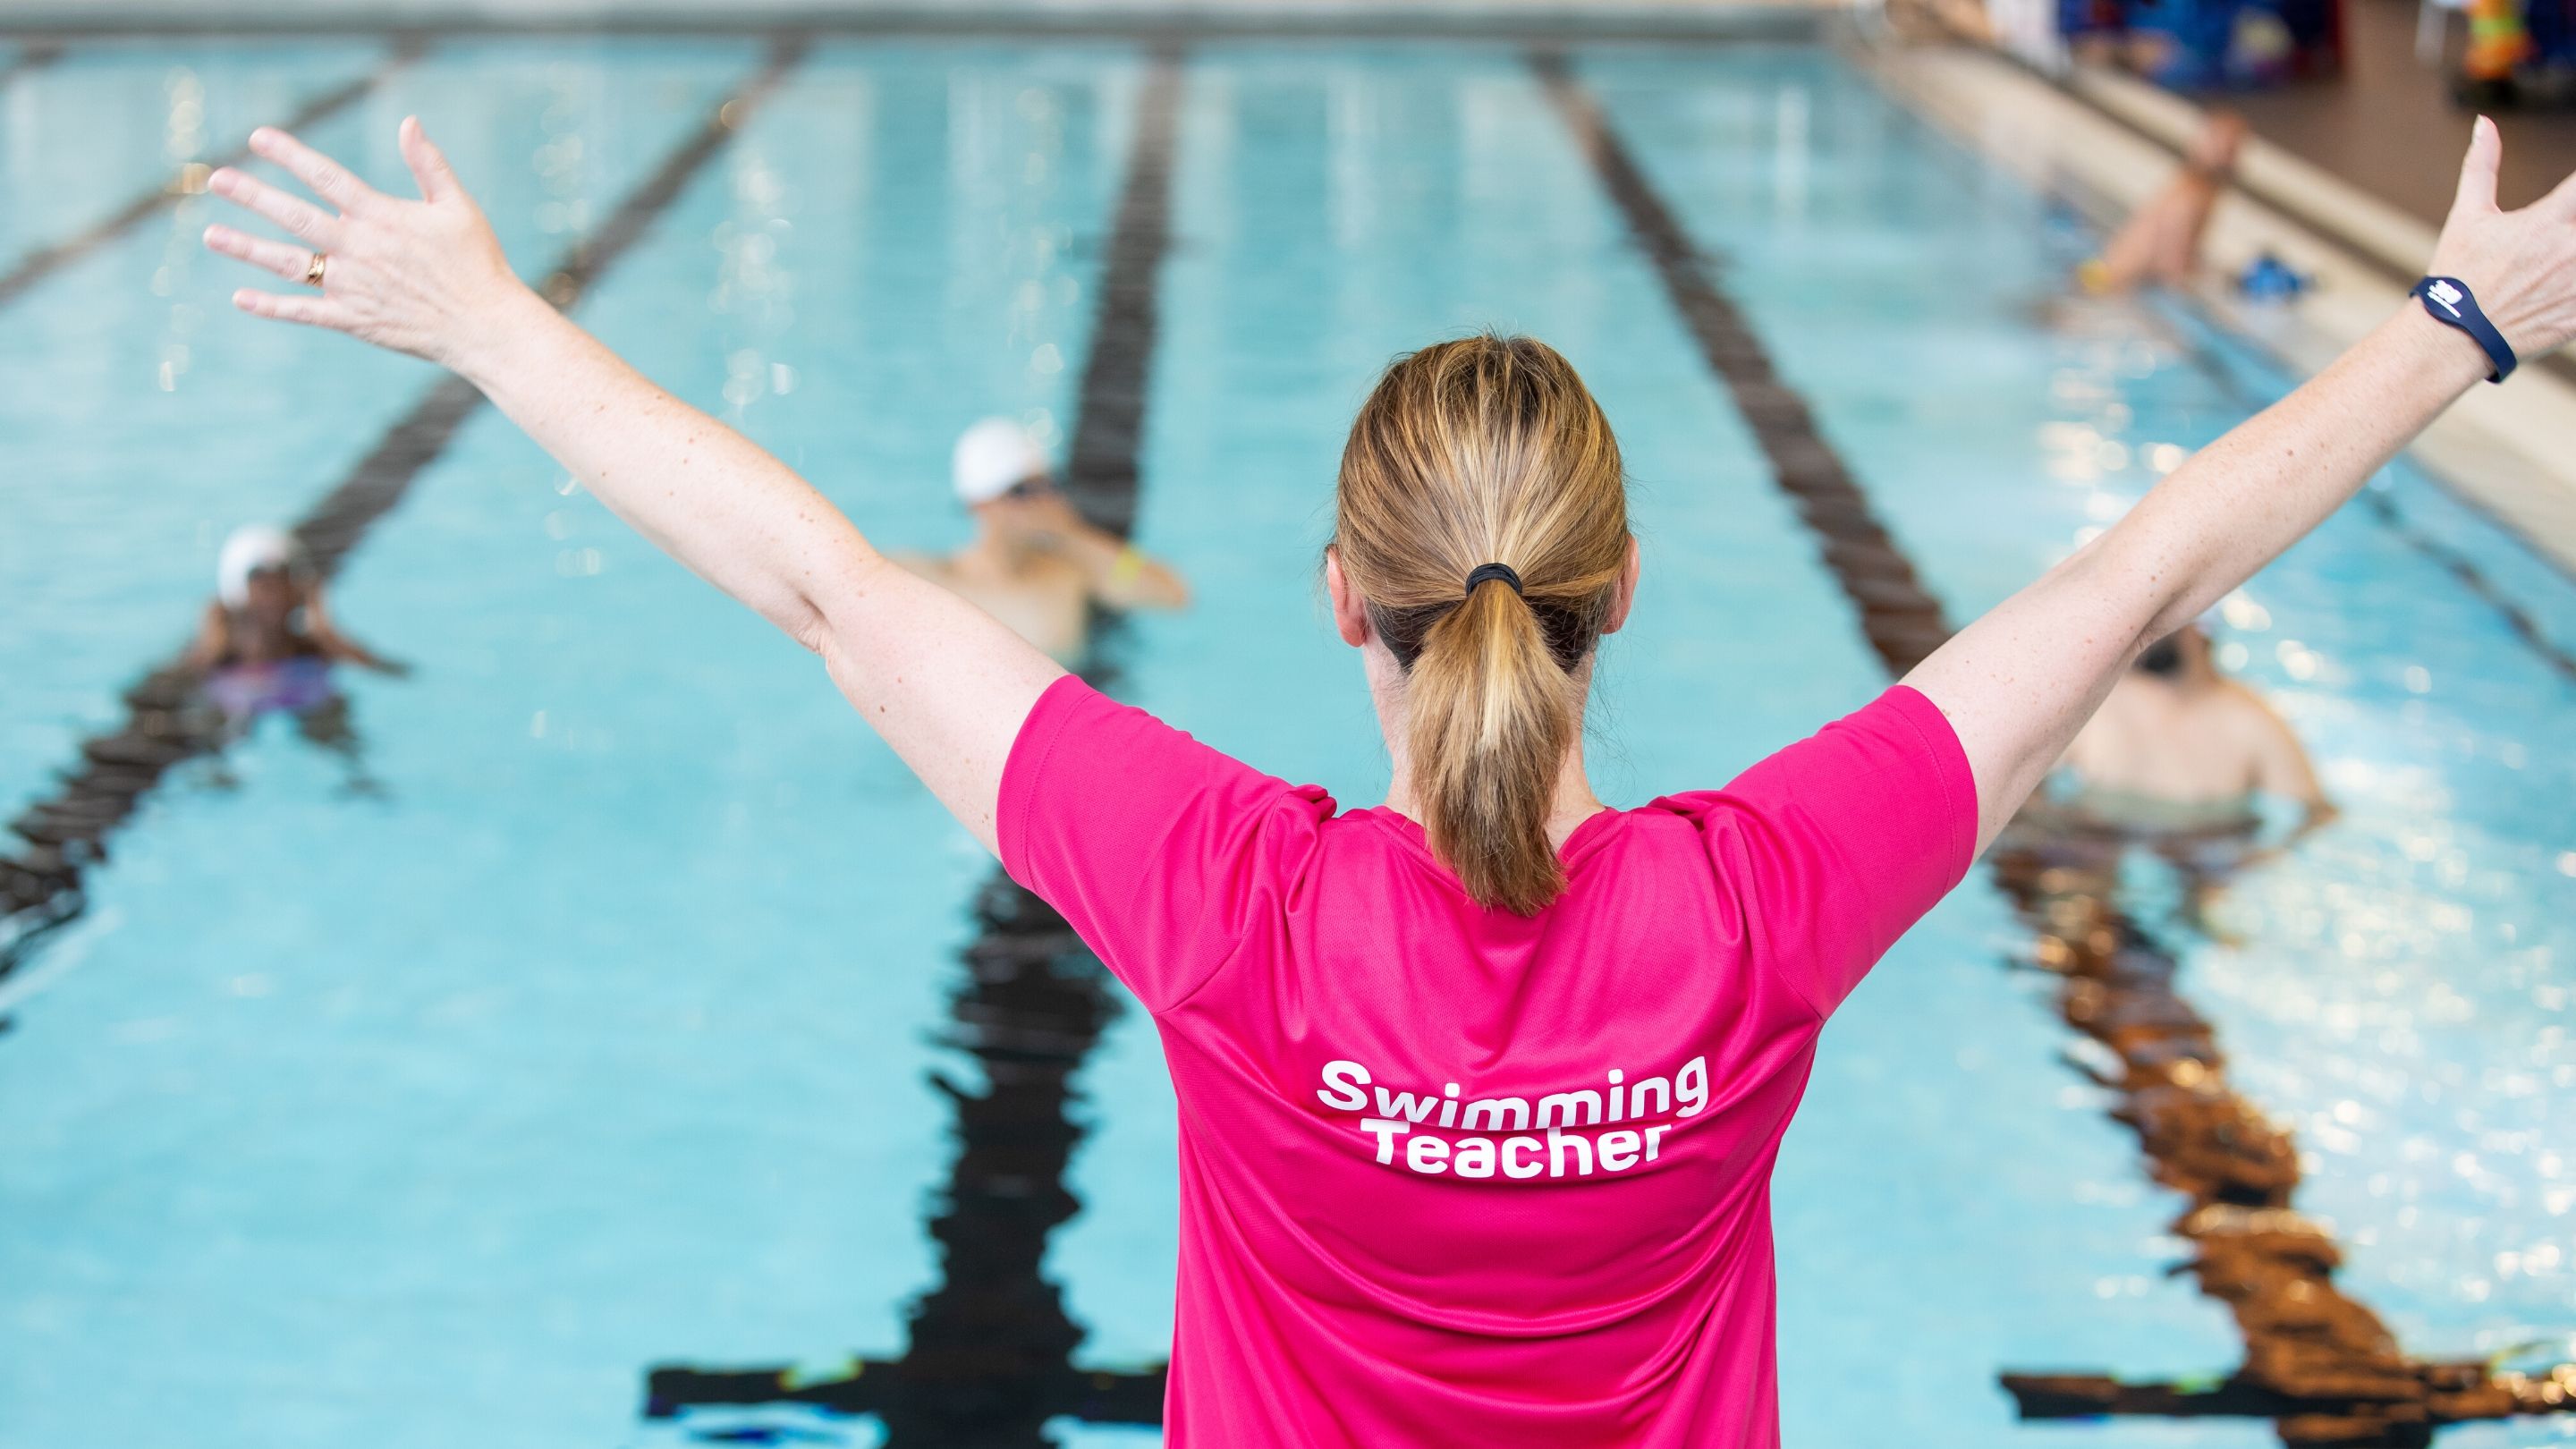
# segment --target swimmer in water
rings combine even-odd
[[[2206,623],[2194,622],[2142,652],[2070,746],[2060,765],[2070,791],[2055,802],[2075,829],[2100,836],[2113,851],[2124,843],[2154,852],[2177,873],[2184,923],[2216,940],[2232,939],[2210,916],[2229,883],[2248,869],[2283,855],[2338,814],[2296,733],[2258,693],[2219,670]],[[2299,805],[2302,816],[2287,836],[2268,844],[2260,841],[2259,797],[2269,795]]]
[[[208,605],[198,633],[186,652],[186,663],[202,675],[204,698],[222,712],[226,734],[240,734],[265,713],[288,713],[308,740],[342,756],[352,767],[351,787],[366,794],[379,788],[365,774],[343,696],[331,676],[334,663],[347,663],[391,675],[407,674],[408,667],[377,654],[339,631],[330,618],[322,587],[291,535],[271,526],[249,524],[228,537],[218,557],[218,597]]]
[[[310,683],[294,683],[291,671],[309,664],[312,678],[326,678],[328,664],[342,661],[387,674],[406,674],[407,667],[377,654],[338,631],[330,619],[321,584],[313,578],[297,543],[281,529],[251,524],[236,530],[224,543],[218,562],[218,598],[209,604],[187,657],[190,664],[208,675],[210,690],[220,701],[237,700],[260,709],[294,709],[314,690]],[[253,688],[264,674],[274,688]],[[222,688],[226,680],[244,681],[239,687]]]
[[[2226,185],[2249,128],[2240,116],[2223,111],[2213,113],[2186,155],[2182,170],[2132,215],[2096,257],[2079,265],[2074,276],[2081,291],[2092,296],[2125,296],[2152,282],[2180,287],[2189,284],[2199,269],[2202,240],[2215,203]]]
[[[1027,430],[1007,418],[988,418],[965,430],[954,446],[952,472],[955,491],[976,522],[976,535],[964,548],[944,557],[905,555],[895,559],[907,569],[973,602],[1061,662],[1082,653],[1095,609],[1181,609],[1191,601],[1187,585],[1173,569],[1081,518],[1054,480],[1045,452]]]
[[[2067,750],[2062,765],[2077,791],[2073,802],[2095,819],[2146,833],[2201,833],[2250,827],[2256,820],[2256,798],[2267,793],[2302,806],[2301,834],[2332,820],[2337,809],[2325,795],[2309,757],[2289,725],[2256,692],[2219,670],[2206,627],[2196,621],[2143,651]]]

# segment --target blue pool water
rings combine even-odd
[[[345,625],[418,671],[352,686],[376,799],[350,794],[343,765],[276,728],[164,787],[91,879],[91,907],[0,991],[0,1445],[670,1444],[742,1416],[641,1422],[645,1368],[901,1357],[907,1304],[943,1271],[924,1226],[954,1147],[932,1071],[972,1072],[939,1038],[986,863],[844,707],[809,659],[628,535],[495,417],[480,415],[368,539],[334,592]],[[1472,46],[1203,45],[1187,63],[1139,537],[1192,575],[1200,606],[1130,626],[1121,692],[1266,768],[1371,804],[1386,772],[1355,669],[1316,604],[1314,572],[1339,436],[1376,367],[1408,345],[1488,324],[1547,336],[1584,368],[1628,448],[1648,566],[1637,619],[1606,654],[1595,732],[1603,793],[1622,803],[1717,780],[1877,690],[1878,666],[1727,402],[1515,51]],[[2402,465],[2377,513],[2345,513],[2232,602],[2227,641],[2310,739],[2347,818],[2231,893],[2220,940],[2186,937],[2187,993],[2218,1024],[2245,1087],[2311,1155],[2303,1199],[2352,1249],[2343,1282],[2422,1354],[2465,1354],[2576,1326],[2571,1012],[2570,687],[2408,539],[2439,541],[2576,641],[2576,588]],[[938,548],[964,536],[943,480],[954,432],[991,411],[1068,429],[1145,57],[1126,44],[821,44],[583,304],[582,318],[643,368],[800,466],[889,547]],[[1997,600],[2286,382],[2241,342],[2153,309],[2048,327],[2037,304],[2086,239],[2061,211],[1943,142],[1821,51],[1589,51],[1577,66],[1687,227],[1730,258],[1726,283],[1954,615]],[[1779,1174],[1782,1401],[1793,1444],[2270,1444],[2265,1424],[2014,1426],[1998,1369],[2065,1366],[2164,1376],[2232,1365],[2234,1327],[2170,1268],[2174,1204],[2058,1053],[2066,1040],[2001,901],[1976,876],[1895,951],[1834,1024]],[[0,806],[37,799],[130,680],[184,637],[224,530],[309,505],[430,385],[426,368],[230,314],[231,271],[193,249],[200,199],[155,216],[0,311]],[[392,122],[423,114],[529,272],[598,220],[759,61],[753,41],[441,43],[312,135],[390,185]],[[110,213],[178,161],[174,100],[201,94],[195,154],[387,60],[376,47],[132,44],[76,50],[0,94],[0,265]],[[1173,1109],[1149,1023],[1128,1009],[1082,1071],[1075,1217],[1048,1248],[1089,1369],[1156,1362],[1171,1331]],[[2559,1425],[2457,1430],[2446,1445],[2559,1443]],[[767,1417],[838,1441],[873,1442],[869,1424]],[[87,132],[102,159],[76,168],[45,138]],[[1136,1442],[1138,1434],[1062,1426],[1064,1442]]]

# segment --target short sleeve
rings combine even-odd
[[[1136,708],[1114,702],[1069,675],[1043,693],[1015,740],[1003,772],[997,826],[1002,863],[1010,876],[1053,906],[1149,1009],[1159,1012],[1185,999],[1221,967],[1249,932],[1277,916],[1334,803],[1320,791],[1267,776]]]
[[[1723,881],[1741,896],[1760,954],[1823,1016],[1836,1009],[1891,945],[1963,878],[1973,856],[1977,818],[1976,792],[1966,755],[1946,718],[1922,693],[1897,685],[1862,709],[1757,763],[1723,790],[1670,797],[1659,804],[1696,817]]]

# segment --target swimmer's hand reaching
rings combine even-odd
[[[328,328],[443,364],[474,384],[603,503],[658,546],[819,654],[850,702],[989,850],[997,846],[995,818],[1002,764],[1030,708],[1063,669],[978,608],[882,557],[841,513],[796,474],[741,436],[653,386],[514,276],[483,214],[415,119],[401,125],[400,150],[421,194],[418,201],[379,194],[339,164],[274,128],[253,134],[253,153],[286,169],[330,205],[322,208],[230,167],[213,174],[209,189],[284,228],[296,242],[267,241],[221,225],[206,232],[207,246],[300,284],[318,252],[328,255],[319,295],[238,291],[235,305],[258,316]]]

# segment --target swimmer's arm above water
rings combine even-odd
[[[2263,698],[2236,684],[2247,708],[2248,726],[2257,732],[2252,745],[2257,791],[2293,801],[2303,808],[2302,819],[2280,846],[2285,849],[2334,820],[2340,811],[2327,795],[2311,759],[2292,727]]]
[[[1141,609],[1182,610],[1190,606],[1192,597],[1187,583],[1175,569],[1132,544],[1094,529],[1083,547],[1082,561],[1090,576],[1093,597],[1100,606],[1118,610]]]
[[[230,639],[230,617],[219,602],[209,602],[201,615],[200,627],[183,653],[182,662],[187,669],[200,672],[210,670],[227,652]]]
[[[402,676],[410,673],[410,665],[379,654],[338,629],[331,618],[323,586],[316,582],[306,596],[303,613],[307,635],[326,658],[336,662],[348,663],[386,675]]]
[[[1051,490],[1028,502],[1003,505],[1014,526],[1042,539],[1061,556],[1081,570],[1092,601],[1114,609],[1184,609],[1191,603],[1188,585],[1175,570],[1126,541],[1087,522],[1061,493]]]
[[[2119,524],[1957,634],[1906,677],[1946,713],[1966,751],[1979,796],[1978,848],[1982,850],[2023,803],[2136,655],[2210,606],[2326,518],[2490,368],[2482,351],[2463,333],[2434,321],[2412,300],[2320,375],[2194,456],[2141,500]],[[2504,335],[2526,356],[2553,351],[2576,335],[2576,177],[2530,208],[2504,213],[2494,202],[2500,144],[2491,122],[2479,120],[2431,270],[2465,280]]]
[[[338,165],[273,128],[254,133],[252,151],[292,172],[336,211],[314,206],[229,167],[210,178],[210,189],[284,227],[299,243],[271,242],[218,226],[206,233],[209,247],[296,281],[317,249],[329,255],[324,294],[235,293],[235,304],[256,315],[329,328],[443,364],[473,383],[602,502],[663,550],[818,653],[850,702],[987,848],[993,848],[1001,766],[1031,705],[1063,669],[982,611],[881,556],[851,522],[799,476],[743,437],[646,380],[515,278],[482,215],[415,121],[405,120],[399,140],[423,197],[415,202],[377,194]]]

